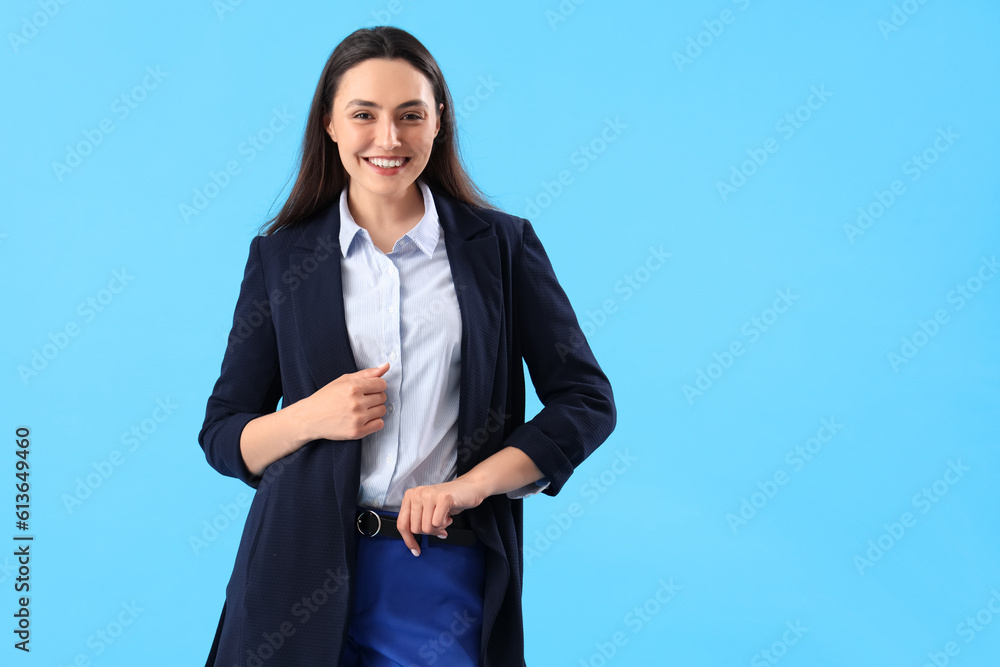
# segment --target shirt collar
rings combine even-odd
[[[439,219],[430,188],[418,177],[417,182],[423,197],[425,213],[416,226],[403,235],[414,242],[420,250],[430,258],[439,240],[441,229]],[[349,209],[347,201],[349,186],[345,186],[341,193],[339,204],[340,216],[340,228],[339,239],[343,256],[347,257],[348,251],[356,235],[363,229],[355,221]]]

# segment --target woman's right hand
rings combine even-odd
[[[386,362],[380,366],[342,375],[324,386],[310,396],[299,401],[295,405],[298,419],[309,439],[348,440],[357,439],[383,428],[384,422],[387,383],[382,377],[388,370],[390,363]]]
[[[381,377],[387,372],[389,365],[387,361],[381,366],[343,375],[329,383],[310,396],[272,413],[260,416],[247,423],[241,433],[240,448],[243,461],[253,475],[262,475],[265,468],[272,462],[297,450],[307,443],[317,439],[340,440],[357,439],[384,427],[384,420],[387,382]]]

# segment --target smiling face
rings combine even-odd
[[[327,132],[337,145],[341,160],[350,177],[352,193],[358,188],[377,197],[401,198],[409,191],[429,160],[435,138],[440,128],[440,114],[444,104],[435,109],[433,89],[428,79],[407,61],[400,59],[369,59],[354,66],[343,74],[330,111],[324,119]]]

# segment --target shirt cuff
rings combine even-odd
[[[518,499],[527,497],[538,493],[549,486],[549,482],[544,478],[514,490],[507,493],[507,497],[511,499]]]

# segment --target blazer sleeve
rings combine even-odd
[[[219,377],[207,402],[205,419],[198,438],[209,464],[221,474],[237,478],[256,489],[262,477],[253,475],[243,459],[240,446],[242,430],[249,421],[274,411],[282,394],[276,337],[271,317],[271,310],[266,290],[259,248],[262,236],[255,236],[252,241]]]
[[[512,267],[516,301],[513,307],[524,359],[537,395],[544,406],[533,418],[515,428],[503,444],[523,450],[541,471],[548,484],[542,490],[546,495],[555,496],[578,465],[609,437],[616,424],[616,409],[610,382],[598,364],[588,344],[567,296],[557,279],[550,261],[530,222],[522,219],[524,223],[519,255]]]

